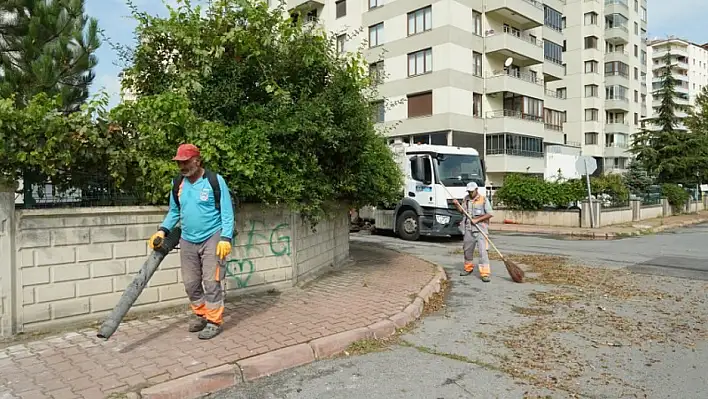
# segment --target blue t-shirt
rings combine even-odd
[[[234,215],[232,201],[229,190],[222,176],[217,174],[217,180],[221,190],[221,212],[216,209],[213,190],[206,176],[202,176],[195,183],[191,183],[187,177],[182,180],[182,187],[178,192],[180,203],[179,209],[174,201],[173,195],[170,195],[170,207],[161,227],[171,231],[179,221],[181,225],[182,233],[181,237],[185,240],[192,243],[202,243],[221,229],[221,237],[231,240],[233,236],[234,226]]]

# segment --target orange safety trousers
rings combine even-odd
[[[214,324],[221,325],[223,321],[225,293],[225,285],[226,269],[225,262],[216,256],[216,247],[220,240],[220,231],[217,232],[203,243],[196,244],[184,240],[180,240],[181,269],[186,293],[189,297],[192,310],[197,315]]]

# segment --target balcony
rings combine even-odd
[[[544,142],[552,144],[565,144],[565,137],[563,129],[563,126],[559,126],[546,123],[544,125]]]
[[[606,86],[616,86],[614,85],[628,86],[629,75],[623,72],[615,71],[605,72],[605,77],[604,82]]]
[[[625,26],[617,26],[613,27],[606,27],[605,32],[605,38],[606,42],[616,45],[625,45],[629,43],[629,37],[630,37],[628,28]]]
[[[512,92],[539,99],[543,98],[544,91],[543,80],[527,72],[500,71],[496,71],[487,77],[486,85],[487,87],[486,93],[489,94],[493,93]]]
[[[605,132],[607,133],[611,133],[630,134],[630,127],[628,123],[624,122],[608,122],[605,126]]]
[[[502,58],[513,57],[515,66],[526,67],[542,63],[544,59],[544,51],[542,41],[534,38],[525,33],[517,34],[502,31],[498,33],[493,33],[486,38],[487,54],[496,56]]]
[[[652,59],[656,60],[657,59],[663,59],[669,51],[672,55],[677,56],[688,57],[688,49],[685,47],[672,46],[670,50],[667,48],[661,47],[655,50],[652,54]]]
[[[543,152],[530,152],[519,150],[507,149],[505,150],[487,150],[485,157],[485,163],[487,168],[487,172],[526,173],[531,173],[540,174],[545,172],[545,159]]]
[[[566,110],[567,105],[566,98],[562,96],[557,94],[556,90],[545,90],[544,103],[545,107],[557,110]]]
[[[524,113],[520,111],[506,110],[500,110],[487,112],[485,116],[487,119],[487,128],[489,133],[515,133],[539,137],[543,137],[545,130],[543,117]]]
[[[320,8],[325,6],[325,0],[288,0],[287,4],[289,11],[297,8]]]
[[[511,21],[520,28],[525,30],[539,27],[544,24],[544,11],[542,2],[535,0],[494,0],[487,3],[488,8],[486,12],[487,16],[500,21]]]
[[[620,157],[629,157],[628,149],[629,145],[622,143],[606,143],[603,153],[604,157],[613,157],[611,158]]]
[[[625,16],[625,17],[629,17],[629,8],[627,0],[605,0],[605,15],[616,14],[621,14]]]
[[[616,110],[624,111],[628,112],[630,107],[628,98],[616,97],[606,98],[605,103],[605,109],[609,111]]]
[[[565,76],[565,69],[563,65],[558,60],[554,60],[546,57],[543,67],[544,81],[549,82],[560,80]]]
[[[625,64],[629,64],[629,53],[625,51],[613,51],[611,52],[606,52],[605,55],[605,62],[612,62],[617,61],[625,63]]]

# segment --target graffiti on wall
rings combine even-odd
[[[291,256],[291,239],[288,233],[289,225],[286,223],[281,223],[274,226],[267,226],[265,222],[257,220],[250,220],[247,224],[248,227],[247,232],[238,234],[234,239],[234,250],[226,264],[226,268],[227,276],[234,279],[238,288],[243,288],[247,287],[252,276],[256,270],[256,263],[259,258]]]

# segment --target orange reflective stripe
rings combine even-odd
[[[490,273],[490,266],[487,264],[480,264],[479,267],[480,276],[488,276]]]
[[[223,321],[224,306],[220,306],[219,308],[213,309],[206,309],[206,313],[205,316],[208,321],[213,323],[216,324],[220,325],[224,322]]]
[[[197,306],[197,305],[190,304],[191,307],[194,313],[199,316],[204,316],[207,312],[206,305],[203,303]]]
[[[215,281],[220,282],[220,266],[218,263],[216,267],[215,277]]]
[[[474,270],[474,264],[472,263],[468,263],[466,262],[464,266],[464,270],[467,272],[470,272]]]

